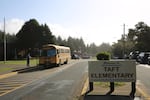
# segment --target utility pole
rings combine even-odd
[[[125,24],[123,24],[123,57],[125,57]]]
[[[5,16],[4,18],[4,64],[6,61],[6,40],[5,27]]]

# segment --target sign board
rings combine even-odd
[[[135,61],[113,61],[101,60],[99,61],[89,61],[89,81],[92,82],[100,81],[105,82],[135,82],[136,80],[136,65]]]

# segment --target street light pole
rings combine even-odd
[[[5,27],[5,16],[4,18],[4,64],[6,61],[6,40]]]

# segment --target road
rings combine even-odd
[[[137,67],[137,78],[138,82],[142,87],[142,89],[146,90],[146,91],[150,97],[150,66],[148,65],[138,64],[140,65],[137,65],[136,69]]]
[[[78,100],[83,84],[86,74],[87,76],[88,65],[87,61],[82,60],[78,60],[73,62],[68,64],[69,65],[64,65],[60,67],[50,69],[39,71],[32,72],[20,74],[16,76],[7,79],[1,80],[0,79],[0,84],[5,86],[0,87],[2,93],[2,88],[6,86],[7,87],[3,90],[7,90],[7,88],[13,87],[13,88],[4,93],[0,96],[0,100],[71,100],[69,99]],[[10,82],[11,84],[11,85],[9,84]]]
[[[87,74],[88,69],[88,65],[87,60],[75,60],[77,61],[72,61],[72,62],[66,65],[59,67],[43,70],[36,71],[25,73],[19,74],[15,76],[9,78],[3,79],[0,80],[0,100],[78,100],[81,89],[83,85],[83,83]],[[150,76],[149,77],[150,70],[150,66],[146,65],[137,65],[137,77],[138,83],[142,84],[142,89],[145,89],[148,93],[150,96],[150,80],[149,82]]]

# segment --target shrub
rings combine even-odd
[[[101,52],[96,55],[98,61],[99,60],[109,60],[110,58],[110,53],[106,52]]]

